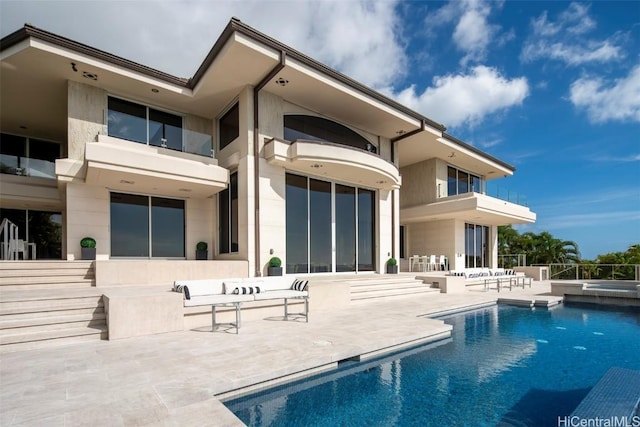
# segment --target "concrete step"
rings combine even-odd
[[[343,280],[342,282],[350,285],[351,286],[356,286],[369,284],[374,283],[396,283],[411,282],[416,280],[416,277],[412,275],[374,275],[361,278],[355,278]]]
[[[104,340],[108,338],[108,333],[105,326],[104,328],[96,329],[92,334],[77,334],[42,340],[17,342],[0,345],[0,354],[9,352],[31,350],[55,347],[56,346],[69,345],[86,342]],[[81,328],[83,332],[86,332],[87,328]]]
[[[85,289],[93,287],[93,281],[83,281],[79,282],[69,281],[57,283],[48,283],[26,284],[14,284],[0,285],[0,291],[10,291],[33,290],[60,289],[64,289],[72,287],[78,289]]]
[[[102,337],[103,334],[106,339],[107,329],[106,325],[100,325],[102,326],[82,327],[47,330],[39,330],[21,333],[22,332],[10,333],[4,333],[0,335],[0,345],[2,346],[11,344],[60,339],[89,335]]]
[[[17,285],[55,284],[76,283],[85,283],[92,284],[94,280],[93,276],[89,277],[85,274],[80,275],[54,275],[30,276],[0,277],[0,286]]]
[[[26,277],[47,277],[70,276],[74,276],[92,278],[94,277],[94,270],[80,267],[73,267],[75,268],[44,269],[46,268],[18,269],[0,269],[0,278],[2,279]]]
[[[0,335],[6,334],[12,334],[18,331],[23,332],[36,332],[40,330],[51,330],[98,326],[106,325],[106,316],[104,312],[96,312],[92,313],[86,313],[68,314],[57,316],[50,316],[34,318],[16,319],[17,318],[7,319],[0,319]]]
[[[102,296],[93,297],[85,297],[58,299],[0,302],[0,316],[27,313],[53,312],[84,309],[94,309],[103,307]]]
[[[90,319],[92,316],[100,314],[100,315],[104,314],[104,308],[102,305],[98,307],[85,308],[79,309],[41,311],[26,313],[11,313],[0,315],[0,329],[3,329],[3,325],[13,322],[18,322],[23,326],[27,324],[40,324],[53,323],[57,320],[64,321],[67,317],[72,316],[72,319]]]
[[[391,289],[402,289],[428,287],[430,286],[420,281],[415,280],[410,282],[406,282],[394,283],[396,282],[373,284],[366,284],[355,286],[350,286],[350,291],[352,294],[355,293]]]
[[[0,276],[2,276],[4,272],[14,270],[31,270],[54,269],[58,270],[65,269],[78,269],[78,268],[87,270],[93,267],[93,261],[69,261],[53,260],[49,261],[39,260],[27,260],[25,261],[0,261]]]
[[[421,295],[429,293],[439,293],[439,290],[437,289],[425,287],[424,289],[420,290],[411,290],[409,291],[401,289],[397,291],[388,291],[384,293],[369,293],[357,295],[352,295],[351,300],[351,304],[358,303],[363,303],[367,302],[384,300],[389,299],[401,298],[405,298],[409,297],[413,295]]]

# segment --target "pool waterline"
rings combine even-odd
[[[247,425],[314,425],[350,423],[354,425],[366,425],[363,411],[374,411],[378,419],[390,420],[387,412],[377,410],[391,402],[391,411],[396,415],[391,425],[490,424],[512,420],[528,425],[541,421],[531,409],[531,403],[544,402],[560,415],[568,415],[613,362],[632,369],[640,369],[640,362],[629,355],[626,361],[608,349],[621,341],[615,331],[640,335],[640,314],[632,310],[626,318],[635,322],[624,322],[625,312],[597,310],[587,307],[560,307],[551,310],[495,307],[438,318],[454,324],[452,339],[394,354],[359,364],[345,363],[333,372],[281,386],[235,400],[227,400],[226,405]],[[594,351],[605,356],[601,367],[579,362],[589,360]],[[326,420],[318,415],[309,415],[315,409],[329,413]],[[414,420],[420,418],[420,424],[406,423],[407,419]],[[425,407],[428,415],[424,420],[420,412]],[[640,352],[640,344],[635,345],[630,349]],[[296,413],[294,408],[302,408],[302,413]],[[367,390],[364,398],[361,387]],[[421,378],[417,383],[411,377]]]

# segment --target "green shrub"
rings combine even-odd
[[[277,257],[272,257],[269,261],[269,267],[281,267],[281,259]]]
[[[392,266],[396,266],[397,264],[397,260],[395,258],[391,258],[387,261],[387,265]]]
[[[86,248],[95,248],[96,246],[96,240],[91,237],[85,237],[81,239],[80,243],[81,247]]]
[[[201,251],[205,251],[208,249],[208,245],[206,242],[202,241],[199,241],[196,246],[196,250]]]

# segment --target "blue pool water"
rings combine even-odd
[[[568,416],[605,372],[612,366],[640,370],[640,310],[614,311],[588,306],[569,306],[538,310],[504,306],[498,306],[448,317],[445,321],[455,326],[452,338],[434,345],[414,349],[368,362],[347,362],[334,371],[224,403],[248,426],[510,426],[556,426],[558,416]]]

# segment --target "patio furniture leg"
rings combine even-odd
[[[212,332],[216,330],[217,329],[216,324],[216,305],[212,305]]]
[[[286,297],[284,300],[285,319],[286,320],[288,321],[288,301]]]

